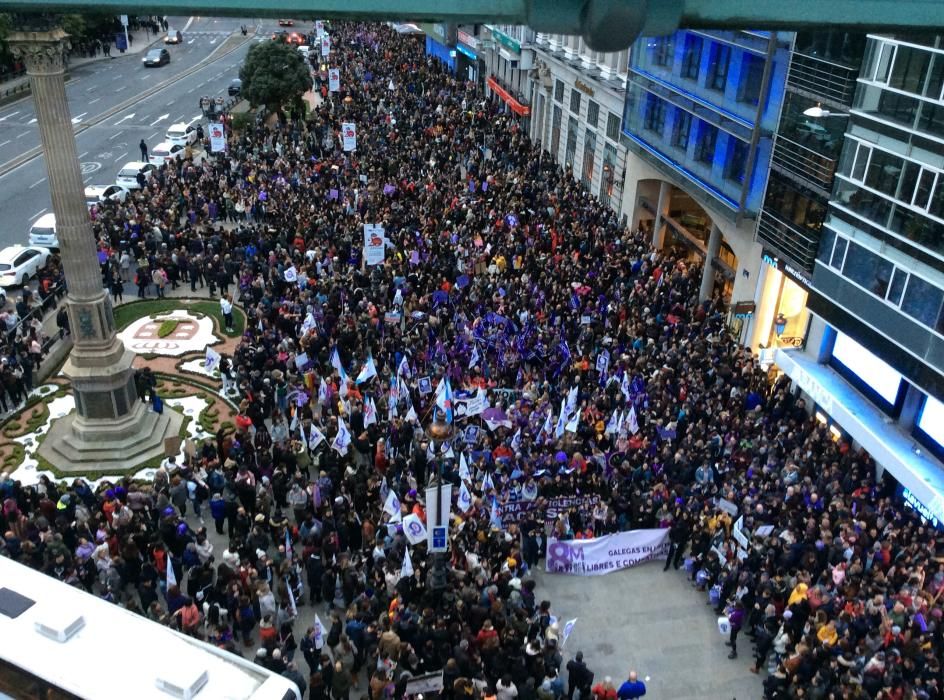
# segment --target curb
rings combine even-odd
[[[234,32],[225,40],[209,55],[198,63],[179,74],[165,80],[111,108],[105,112],[78,125],[72,132],[76,136],[88,129],[99,124],[120,112],[153,95],[215,62],[224,58],[237,50],[254,38],[254,34],[250,34],[245,37],[239,37],[239,32]],[[29,162],[42,154],[43,150],[42,146],[37,146],[0,166],[0,177],[1,177]],[[243,39],[224,52],[216,55],[232,37],[238,37]]]

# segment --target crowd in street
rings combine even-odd
[[[162,167],[142,194],[103,208],[94,223],[104,248],[115,250],[108,274],[128,278],[132,258],[140,275],[166,270],[166,281],[232,295],[248,321],[240,346],[219,368],[240,409],[235,429],[197,447],[182,464],[168,458],[151,483],[21,485],[2,475],[3,553],[164,623],[233,650],[294,679],[310,698],[403,698],[410,677],[442,671],[444,698],[635,699],[646,692],[635,672],[625,680],[593,677],[593,661],[562,651],[563,625],[529,573],[539,566],[548,539],[586,538],[634,528],[669,528],[671,551],[665,567],[687,570],[694,590],[728,619],[731,664],[748,655],[768,698],[940,699],[944,536],[904,506],[889,475],[878,480],[872,459],[816,422],[784,376],[774,377],[728,331],[721,298],[698,301],[701,267],[682,251],[655,251],[531,142],[513,117],[424,54],[422,44],[382,26],[331,23],[332,62],[341,69],[341,88],[301,120],[264,120],[231,137],[225,157]],[[408,540],[402,525],[413,517],[428,521],[425,486],[437,475],[454,487],[449,549],[443,562]],[[542,507],[524,509],[517,522],[501,516],[514,503],[578,494],[600,496],[546,521]],[[369,266],[364,258],[364,224],[382,225],[384,261]],[[339,135],[342,122],[357,124],[357,150],[343,152]],[[460,412],[484,392],[490,408],[474,418]],[[230,543],[214,552],[204,521]],[[319,620],[296,638],[294,620]],[[445,445],[428,426],[455,436]],[[606,576],[587,585],[616,585]]]

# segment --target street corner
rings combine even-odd
[[[218,343],[222,340],[214,332],[213,319],[207,316],[193,314],[183,310],[175,310],[136,320],[118,334],[126,348],[136,353],[169,356],[179,356],[194,352],[203,352],[207,346]]]

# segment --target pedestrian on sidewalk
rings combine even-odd
[[[141,160],[145,162],[149,162],[148,148],[144,139],[142,138],[139,144],[139,146],[141,153]]]
[[[623,683],[618,690],[617,694],[618,700],[633,700],[642,697],[646,694],[646,687],[644,682],[638,680],[638,676],[636,671],[631,671],[628,676],[628,680]]]
[[[737,658],[736,640],[744,620],[744,610],[741,601],[735,601],[732,608],[728,614],[730,629],[730,637],[726,645],[732,648],[728,656],[729,660]]]
[[[224,294],[220,300],[221,310],[223,315],[225,328],[228,333],[233,333],[233,299],[232,294]]]

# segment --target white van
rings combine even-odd
[[[56,221],[54,213],[47,213],[38,218],[30,227],[28,239],[29,245],[58,249],[59,245],[56,229]]]

